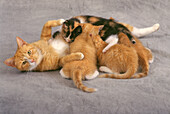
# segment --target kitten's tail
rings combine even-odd
[[[137,69],[130,67],[132,68],[130,68],[123,74],[104,74],[98,76],[101,78],[109,78],[122,79],[128,79],[132,77],[136,71]]]
[[[78,88],[85,92],[87,92],[91,93],[97,91],[97,89],[91,88],[89,88],[83,85],[82,80],[82,75],[81,70],[75,70],[73,73],[73,79],[74,83],[77,87]]]

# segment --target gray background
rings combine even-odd
[[[170,24],[169,20],[170,16],[170,0],[0,0],[0,76],[0,114],[76,114],[170,114],[170,47]],[[105,17],[108,18],[111,16],[122,22],[128,23],[138,27],[145,27],[150,26],[156,23],[160,23],[161,27],[160,30],[141,39],[144,45],[152,50],[155,57],[155,61],[150,67],[150,71],[148,77],[137,79],[122,80],[110,79],[97,79],[89,81],[84,81],[84,84],[90,87],[94,87],[99,89],[99,91],[91,94],[80,91],[74,86],[72,80],[67,80],[62,78],[57,71],[49,72],[21,72],[16,69],[3,64],[4,60],[14,55],[17,48],[15,36],[19,36],[29,43],[40,39],[40,35],[43,24],[48,20],[62,18],[67,19],[73,16],[80,15],[82,14],[87,14]]]

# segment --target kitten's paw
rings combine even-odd
[[[62,24],[66,21],[63,19],[58,20],[60,21],[60,24]]]
[[[103,49],[102,52],[104,53],[109,49]]]
[[[82,60],[84,58],[84,54],[80,52],[78,52],[76,53],[80,56],[80,60]]]
[[[149,64],[152,64],[154,61],[154,56],[150,61],[149,59]]]
[[[60,73],[60,74],[63,78],[70,79],[70,77],[65,75],[63,71],[63,69],[61,69],[59,73]]]
[[[93,74],[89,75],[87,75],[84,77],[88,80],[96,78],[99,74],[100,73],[96,70]]]
[[[105,66],[100,66],[99,69],[99,71],[103,72],[112,73],[113,73],[112,70]]]
[[[155,31],[159,30],[160,26],[160,24],[156,23],[158,24],[154,24],[153,27],[154,31]]]

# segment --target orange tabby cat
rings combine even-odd
[[[4,63],[9,66],[15,67],[21,71],[38,71],[55,70],[59,68],[59,59],[61,58],[62,63],[67,62],[74,60],[80,60],[83,58],[83,54],[78,52],[74,54],[68,55],[69,45],[61,36],[61,35],[56,36],[56,38],[55,39],[51,39],[52,26],[53,27],[58,26],[62,24],[65,21],[62,19],[58,20],[56,20],[48,21],[44,26],[42,30],[41,36],[41,40],[29,44],[20,38],[18,37],[16,38],[18,46],[18,48],[14,56],[14,57],[7,59]],[[65,55],[65,59],[64,57]]]
[[[100,73],[97,71],[96,62],[97,64],[96,50],[93,42],[90,36],[89,37],[90,32],[94,29],[97,29],[99,32],[99,26],[94,26],[90,24],[86,23],[88,24],[79,24],[79,29],[81,26],[82,30],[82,33],[77,36],[74,42],[70,44],[70,53],[82,52],[84,55],[84,59],[80,61],[72,61],[65,64],[61,70],[60,73],[63,77],[67,78],[71,78],[76,86],[80,89],[86,92],[93,92],[97,90],[93,88],[89,88],[83,85],[82,80],[89,79],[94,79]]]
[[[111,47],[106,53],[102,53],[103,48],[107,45],[105,42],[103,42],[99,36],[95,37],[93,37],[93,40],[95,44],[97,51],[98,60],[101,67],[98,69],[101,71],[111,73],[115,73],[113,74],[106,74],[100,75],[100,77],[113,78],[123,79],[132,78],[139,78],[147,75],[149,70],[149,65],[148,61],[152,59],[152,53],[142,45],[142,43],[136,38],[135,37],[136,44],[134,44],[132,46],[127,37],[124,33],[119,33],[118,38],[119,36],[119,44],[117,44]],[[140,66],[142,67],[142,73],[139,73],[135,75],[134,74],[137,70],[139,65]],[[119,74],[123,72],[126,72],[123,74]]]

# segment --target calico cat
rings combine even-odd
[[[118,35],[121,32],[127,35],[130,40],[134,45],[136,41],[134,39],[132,34],[133,34],[138,37],[142,37],[155,31],[159,29],[159,24],[156,24],[151,27],[145,28],[139,28],[141,29],[132,26],[128,24],[116,22],[113,18],[107,19],[99,17],[94,16],[90,16],[86,15],[87,16],[77,16],[65,21],[63,24],[62,31],[63,37],[68,40],[73,39],[74,39],[74,37],[70,35],[71,31],[76,27],[75,24],[78,23],[90,23],[94,25],[104,25],[104,26],[100,32],[101,33],[99,33],[103,41],[104,41],[109,44],[104,48],[102,52],[105,52],[118,41],[117,33]]]
[[[88,23],[84,24],[79,23],[77,26],[78,29],[73,29],[77,32],[82,31],[82,33],[77,36],[74,42],[70,43],[70,53],[74,53],[79,52],[83,53],[84,57],[84,59],[80,61],[72,61],[65,64],[61,70],[60,73],[64,78],[71,78],[73,81],[76,87],[80,89],[85,92],[93,92],[97,90],[98,89],[90,88],[89,88],[83,85],[82,80],[89,79],[93,79],[98,76],[99,72],[97,70],[97,66],[96,68],[97,61],[96,50],[93,42],[91,36],[90,38],[89,34],[94,34],[90,32],[94,29],[98,29],[96,30],[99,31],[99,26],[94,26]]]
[[[18,37],[16,38],[17,42],[18,48],[14,56],[14,57],[8,59],[4,61],[5,64],[9,66],[16,67],[18,70],[23,71],[40,71],[55,70],[59,68],[64,62],[68,62],[74,60],[79,60],[83,59],[83,54],[79,52],[75,53],[70,54],[72,55],[67,55],[69,50],[69,44],[66,42],[65,41],[61,35],[62,34],[58,34],[55,38],[56,39],[51,39],[52,26],[53,27],[55,27],[60,25],[65,21],[62,19],[58,19],[60,20],[54,20],[46,22],[46,23],[43,27],[41,35],[41,40],[29,44],[20,38]],[[62,61],[62,63],[60,66],[60,61]]]

